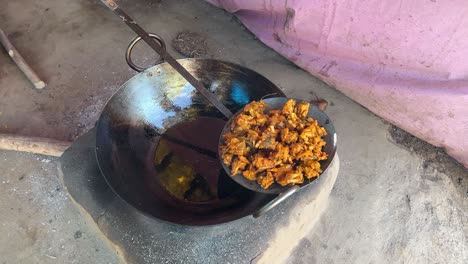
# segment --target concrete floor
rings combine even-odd
[[[261,73],[281,87],[291,97],[310,99],[317,95],[331,102],[327,112],[333,120],[339,134],[340,172],[330,198],[330,204],[320,223],[301,243],[290,258],[290,263],[468,263],[468,172],[442,152],[393,127],[317,79],[304,72],[259,42],[230,15],[201,1],[174,0],[170,1],[133,0],[120,2],[147,30],[160,34],[169,42],[181,31],[189,30],[206,35],[209,47],[207,57],[231,61],[251,68]],[[40,1],[24,0],[14,1],[0,0],[0,24],[26,59],[50,85],[43,91],[34,90],[4,52],[0,52],[0,132],[73,140],[92,127],[105,103],[123,82],[135,74],[125,63],[123,55],[127,44],[135,35],[96,1],[87,0],[69,1],[48,0]],[[0,263],[118,263],[122,261],[116,250],[100,232],[91,219],[69,197],[58,176],[54,161],[47,157],[4,151],[0,153],[0,213]],[[139,63],[150,63],[155,58],[146,48],[135,54]],[[182,58],[169,46],[171,53]]]
[[[2,172],[0,176],[0,207],[2,212],[0,216],[0,263],[97,263],[96,260],[103,260],[98,263],[119,263],[119,257],[114,249],[101,234],[95,224],[75,204],[70,198],[58,174],[55,162],[51,157],[7,151],[1,151],[0,156],[0,167]]]

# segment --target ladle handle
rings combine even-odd
[[[133,69],[138,72],[141,72],[147,69],[147,68],[140,67],[133,63],[132,59],[131,58],[131,54],[135,45],[142,39],[140,36],[136,36],[130,43],[127,48],[125,56],[126,61],[129,66]],[[148,33],[149,36],[157,41],[160,45],[163,50],[166,50],[166,45],[164,41],[159,35],[152,33]],[[158,60],[156,61],[155,65],[164,62],[164,59],[160,56]]]
[[[294,185],[285,192],[284,192],[280,194],[266,205],[261,208],[255,212],[254,212],[252,217],[257,218],[265,214],[273,208],[279,204],[284,201],[293,194],[300,189],[300,186],[296,185]]]
[[[156,41],[125,12],[118,6],[115,0],[99,0],[107,7],[116,15],[130,28],[139,36],[155,51],[185,79],[201,94],[214,106],[227,118],[231,118],[233,114],[224,104],[219,101],[217,96],[209,90],[198,80],[190,73]]]

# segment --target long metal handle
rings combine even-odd
[[[280,194],[266,205],[255,212],[254,212],[252,217],[257,218],[265,214],[279,204],[285,200],[301,188],[299,187],[301,186],[295,185],[288,189],[287,191]]]
[[[196,79],[179,63],[164,49],[142,28],[129,16],[120,8],[114,0],[99,0],[123,20],[124,23],[128,26],[150,46],[154,50],[169,64],[180,74],[193,86],[212,104],[225,116],[229,119],[233,116],[233,113],[216,98],[216,96],[204,87],[203,84]]]

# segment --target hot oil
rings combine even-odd
[[[191,121],[182,122],[168,129],[161,138],[155,152],[155,166],[157,174],[163,187],[173,196],[184,201],[197,203],[216,202],[230,196],[238,191],[241,187],[231,180],[224,170],[218,157],[218,145],[219,137],[225,124],[223,120],[212,118],[202,117]]]

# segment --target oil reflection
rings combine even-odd
[[[168,129],[161,138],[157,147],[154,160],[157,173],[161,183],[166,190],[172,195],[179,199],[191,202],[203,202],[219,200],[219,193],[222,191],[223,196],[229,196],[225,190],[220,190],[223,186],[219,187],[220,177],[228,177],[225,173],[219,161],[217,153],[218,139],[225,123],[223,120],[205,117],[202,117],[195,120],[180,123]],[[231,188],[227,191],[234,192],[237,188]]]

